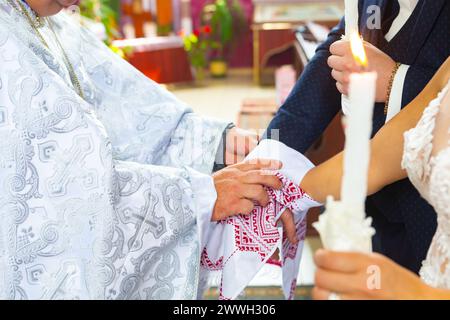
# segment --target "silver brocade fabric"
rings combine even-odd
[[[0,298],[7,299],[195,299],[197,295],[201,233],[198,221],[200,215],[209,216],[214,200],[213,184],[209,175],[225,124],[196,116],[188,107],[117,56],[68,15],[61,13],[52,18],[57,33],[81,82],[85,98],[81,99],[75,92],[65,64],[56,48],[47,49],[35,35],[25,19],[4,0],[0,0]],[[42,31],[47,40],[53,38],[44,27]]]

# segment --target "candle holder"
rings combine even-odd
[[[328,197],[325,212],[320,216],[319,221],[312,225],[318,231],[325,249],[342,252],[355,252],[368,253],[372,252],[372,238],[375,233],[375,229],[371,227],[372,221],[371,217],[365,219],[365,211],[341,201],[335,201],[332,197]]]

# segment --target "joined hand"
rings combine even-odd
[[[226,165],[232,165],[243,161],[248,154],[258,145],[259,137],[255,132],[235,127],[227,131],[226,139],[225,162]]]
[[[270,199],[264,186],[276,189],[281,189],[282,185],[281,181],[275,175],[275,170],[281,169],[282,163],[278,161],[270,160],[260,160],[240,163],[230,166],[213,174],[214,182],[217,194],[217,198],[212,217],[213,221],[225,220],[226,218],[240,214],[249,214],[253,211],[255,202],[264,207],[268,204]]]

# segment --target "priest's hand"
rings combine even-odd
[[[258,145],[259,137],[257,133],[252,131],[246,130],[240,128],[234,127],[227,132],[226,139],[225,162],[226,165],[231,165],[242,162],[249,153]]]
[[[264,186],[276,189],[282,189],[282,184],[278,177],[275,176],[275,170],[281,169],[283,163],[273,160],[264,160],[260,159],[241,163],[230,166],[213,174],[213,178],[217,194],[217,198],[212,216],[212,221],[220,221],[232,216],[240,214],[249,214],[253,211],[255,202],[264,207],[269,203],[270,199]]]
[[[430,288],[423,283],[416,275],[400,266],[384,256],[379,254],[341,253],[322,250],[318,250],[315,256],[315,261],[317,268],[315,279],[315,287],[313,290],[313,298],[319,300],[330,299],[330,293],[342,300],[365,299],[426,299],[429,295]]]
[[[337,82],[337,87],[340,92],[345,95],[348,95],[350,75],[352,73],[360,70],[355,61],[351,50],[349,41],[341,40],[332,44],[330,48],[331,55],[328,60],[328,64],[332,69],[332,76]],[[396,65],[395,61],[382,51],[368,42],[364,42],[364,44],[369,64],[369,69],[377,72],[378,74],[376,97],[377,102],[385,103],[387,95],[388,88],[392,73]]]

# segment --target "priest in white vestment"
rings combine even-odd
[[[266,202],[261,185],[275,185],[274,180],[260,175],[258,165],[243,165],[212,178],[211,172],[227,123],[206,119],[192,113],[191,109],[117,56],[67,14],[56,12],[75,1],[65,0],[0,0],[0,299],[196,299],[198,292],[200,248],[204,246],[211,219],[219,220],[240,212],[251,212],[254,201]],[[241,199],[235,207],[224,202],[234,195],[228,189],[230,178],[248,177],[247,186],[233,196]],[[40,14],[46,10],[54,14]]]

